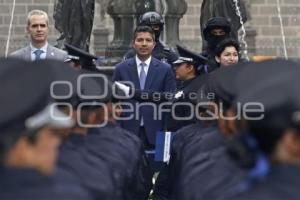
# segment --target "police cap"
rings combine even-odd
[[[25,130],[35,130],[44,126],[56,128],[72,127],[73,123],[70,119],[67,120],[65,115],[58,110],[55,106],[51,105],[50,90],[50,86],[53,79],[53,72],[50,67],[45,67],[48,61],[30,62],[31,63],[22,60],[14,59],[0,59],[0,81],[1,87],[0,102],[0,133],[15,132],[20,134]]]
[[[92,105],[92,103],[106,103],[112,100],[112,83],[111,83],[106,75],[99,73],[95,73],[94,71],[86,70],[81,70],[80,73],[80,77],[78,83],[79,84],[81,89],[80,93],[80,102],[83,103],[88,103]]]
[[[295,128],[300,131],[300,98],[298,85],[300,84],[298,76],[300,72],[300,66],[297,67],[299,68],[289,69],[292,73],[283,74],[283,76],[277,75],[281,72],[270,72],[270,77],[265,81],[261,81],[260,84],[240,92],[235,103],[239,103],[243,109],[243,116],[247,121],[249,132],[257,141],[261,149],[268,154],[273,152],[273,150],[277,143],[288,128]],[[290,64],[293,66],[292,62],[286,61],[286,66]],[[275,75],[274,79],[271,78],[274,73]]]
[[[177,60],[172,63],[175,65],[175,66],[182,63],[191,63],[196,67],[197,71],[200,71],[202,69],[203,65],[207,63],[208,61],[209,60],[205,57],[197,54],[191,51],[190,51],[183,47],[179,45],[177,45],[177,49],[180,56]]]
[[[79,104],[77,81],[80,74],[79,72],[65,63],[60,62],[55,60],[48,61],[50,67],[52,68],[54,77],[54,80],[51,86],[52,93],[52,97],[56,102],[67,103],[71,104],[74,108]]]
[[[92,55],[85,51],[74,46],[69,44],[65,44],[65,47],[68,53],[69,57],[67,60],[73,60],[75,59],[77,61],[79,57],[79,63],[81,64],[82,68],[95,68],[95,64],[94,61],[98,59],[96,56]]]

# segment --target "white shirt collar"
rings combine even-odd
[[[137,65],[138,66],[140,66],[141,63],[145,63],[147,66],[145,67],[149,67],[150,66],[151,58],[153,57],[150,56],[147,60],[143,62],[139,59],[137,55],[135,57]]]
[[[47,53],[48,43],[47,41],[44,46],[41,48],[38,49],[42,50],[43,50],[44,53]],[[38,48],[35,47],[31,44],[33,43],[30,43],[31,51],[32,53],[37,50]]]

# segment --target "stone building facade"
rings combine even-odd
[[[283,44],[283,40],[279,21],[277,4],[277,0],[250,0],[250,5],[251,20],[246,23],[246,27],[252,27],[256,32],[256,37],[255,50],[257,55],[272,55],[280,57],[284,57]],[[57,31],[53,27],[54,23],[52,17],[54,0],[17,0],[13,19],[13,23],[9,45],[9,52],[10,52],[28,43],[28,37],[25,32],[26,22],[26,14],[33,9],[41,9],[49,13],[51,27],[50,42],[54,44],[55,40],[58,35]],[[300,0],[280,0],[281,11],[283,22],[283,27],[288,56],[295,58],[300,56]],[[186,15],[181,19],[180,26],[180,38],[183,44],[198,52],[201,51],[200,24],[200,9],[202,0],[185,0],[188,4],[188,9]],[[1,56],[5,55],[5,50],[7,43],[10,22],[12,17],[11,16],[13,0],[0,0],[0,54]],[[102,0],[97,0],[96,9],[94,30],[99,31],[99,28],[106,28],[109,34],[108,39],[112,40],[113,30],[112,21],[108,15],[105,15],[103,20],[100,16],[99,12],[101,9],[99,2]],[[96,43],[97,45],[97,41],[92,41]]]

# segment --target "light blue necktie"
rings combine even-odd
[[[139,77],[140,81],[140,89],[141,89],[143,90],[145,86],[146,79],[146,75],[145,68],[143,68],[147,65],[144,63],[140,63],[141,68],[140,75],[140,79]],[[144,125],[144,121],[142,115],[141,117],[140,126],[143,126]]]
[[[140,65],[141,67],[140,76],[139,80],[140,78],[140,88],[143,89],[144,89],[146,80],[146,75],[145,68],[143,68],[147,65],[145,63],[141,63]]]
[[[35,57],[36,55],[35,60],[41,60],[41,54],[45,52],[44,51],[39,49],[38,49],[34,51]]]

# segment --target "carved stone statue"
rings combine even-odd
[[[109,0],[107,9],[107,13],[110,15],[114,22],[114,32],[113,41],[111,42],[106,50],[106,57],[117,57],[122,58],[125,53],[130,47],[131,42],[132,40],[134,24],[135,9],[134,6],[135,0]]]
[[[91,35],[93,25],[95,4],[95,0],[55,0],[54,9],[54,15],[53,15],[55,22],[55,27],[61,34],[57,40],[58,44],[57,47],[62,47],[63,43],[65,42],[72,45],[82,49],[89,50],[90,37]]]
[[[167,11],[165,17],[166,40],[166,41],[170,46],[175,47],[177,43],[178,44],[180,43],[179,38],[179,26],[180,20],[186,12],[187,10],[187,4],[185,0],[166,0],[167,6]]]
[[[234,1],[235,0],[203,0],[203,2],[201,7],[200,24],[202,37],[203,39],[203,36],[202,31],[206,23],[210,18],[217,17],[223,17],[227,18],[232,26],[232,36],[233,38],[237,38],[238,34],[238,30],[239,30],[241,26],[240,22],[240,18],[236,13],[236,7]],[[247,15],[246,8],[244,0],[238,0],[238,3],[244,24],[247,20]],[[206,43],[205,40],[202,41],[203,45],[203,51],[206,47]]]
[[[100,5],[100,11],[99,9],[100,15],[100,20],[102,23],[105,19],[105,16],[109,1],[110,0],[97,0],[97,1]]]

